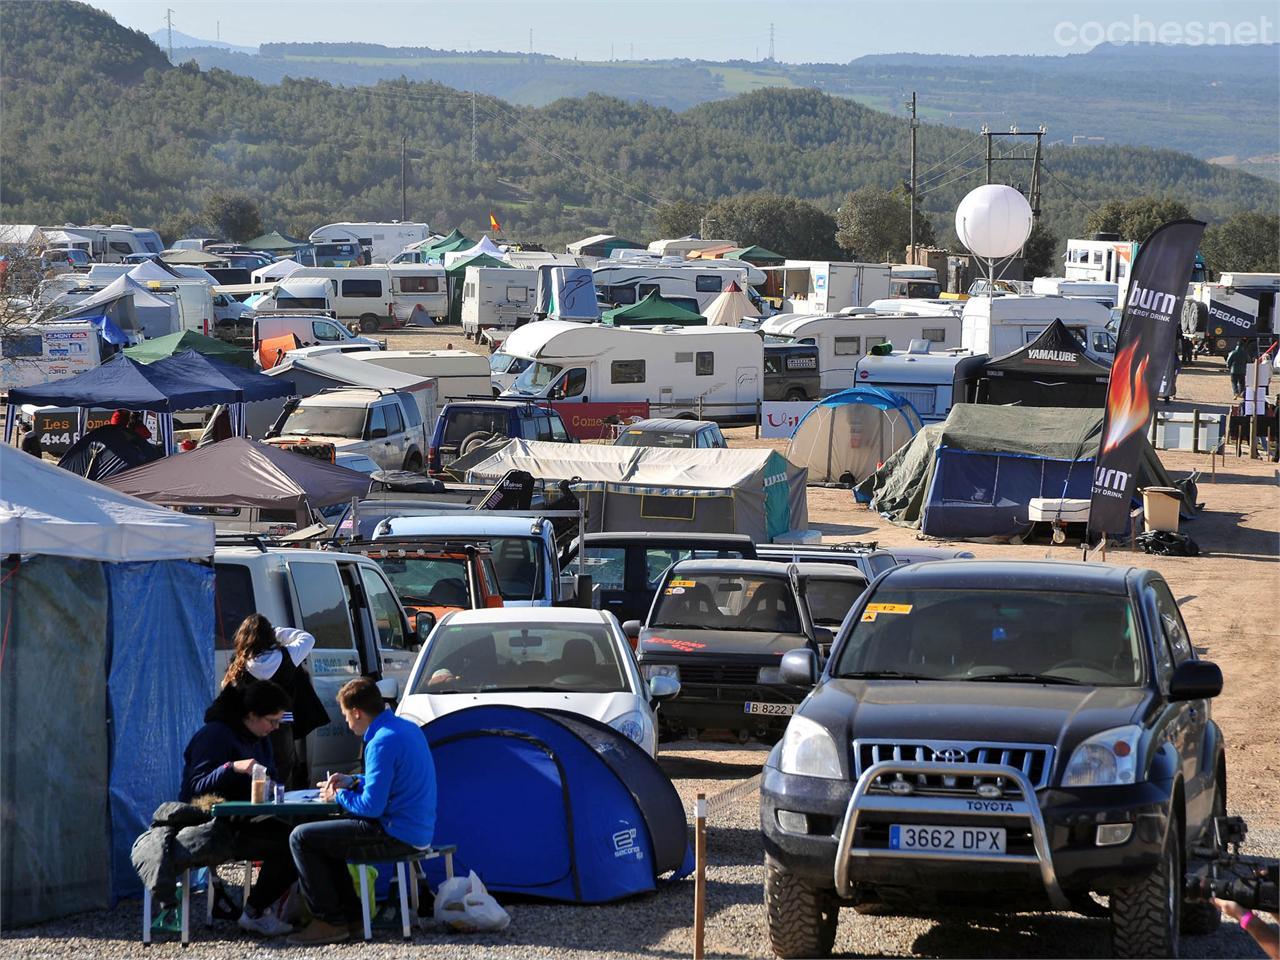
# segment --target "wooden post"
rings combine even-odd
[[[706,873],[705,825],[707,808],[705,792],[700,792],[696,794],[695,811],[695,892],[694,915],[694,960],[701,960],[704,956]]]
[[[1258,459],[1258,446],[1257,439],[1258,415],[1255,413],[1249,416],[1249,443],[1250,459]]]
[[[1193,453],[1200,453],[1200,412],[1198,408],[1193,408]]]
[[[755,430],[755,439],[759,439],[761,435],[762,423],[762,399],[757,399],[756,404],[757,410]]]
[[[1152,418],[1149,437],[1151,445],[1155,450],[1157,443],[1157,428],[1160,417],[1160,411],[1156,410]]]

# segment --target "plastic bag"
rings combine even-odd
[[[462,932],[496,931],[505,929],[510,923],[510,916],[488,892],[475,872],[471,871],[468,877],[455,877],[445,881],[440,885],[434,900],[434,915],[437,920],[451,929]]]

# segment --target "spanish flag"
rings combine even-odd
[[[491,213],[489,216],[489,220],[492,231],[496,233],[500,232],[502,228],[495,216]]]

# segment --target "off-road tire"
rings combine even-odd
[[[1197,936],[1209,935],[1217,931],[1221,921],[1221,914],[1212,903],[1202,900],[1184,901],[1182,905],[1181,934]],[[1226,797],[1225,780],[1220,776],[1215,782],[1215,796],[1210,817],[1226,816]]]
[[[491,440],[494,435],[487,431],[475,431],[464,438],[458,447],[458,457],[464,456],[469,453],[475,448]]]
[[[831,954],[838,926],[839,904],[834,892],[818,888],[802,878],[790,873],[780,864],[766,856],[764,895],[770,946],[778,958],[795,958],[826,957]]]
[[[1119,958],[1168,958],[1178,956],[1184,858],[1181,822],[1175,818],[1170,820],[1158,867],[1143,881],[1132,886],[1115,890],[1110,895],[1112,947],[1112,956]]]
[[[407,456],[403,466],[404,470],[415,473],[422,473],[424,464],[421,453],[415,450]]]
[[[808,399],[804,391],[798,388],[794,388],[786,392],[785,400],[791,402],[802,402]]]
[[[379,331],[381,327],[381,323],[377,315],[367,314],[360,317],[358,322],[360,331],[364,333],[375,333]]]

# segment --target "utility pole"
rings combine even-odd
[[[909,247],[908,262],[914,263],[916,241],[915,220],[916,207],[917,133],[918,124],[917,117],[917,95],[913,90],[910,105],[911,114],[910,127],[910,180],[909,203]]]
[[[992,162],[992,141],[991,134],[988,127],[984,124],[981,131],[986,141],[985,178],[985,184],[991,184]]]
[[[769,46],[768,61],[772,63],[775,61],[775,45],[774,41],[775,35],[775,27],[772,21],[769,28]]]
[[[986,183],[991,184],[994,161],[999,160],[1011,160],[1024,162],[1030,159],[1032,163],[1030,185],[1027,191],[1028,199],[1034,215],[1038,217],[1040,212],[1041,198],[1042,140],[1047,131],[1043,123],[1036,132],[1023,132],[1012,126],[1008,132],[993,132],[985,124],[982,129],[982,134],[986,139]],[[1007,138],[1018,138],[1035,137],[1034,153],[1030,158],[1023,156],[993,157],[993,143],[996,137]]]
[[[167,40],[168,58],[171,64],[173,63],[172,23],[172,14],[175,12],[171,9],[166,9]]]
[[[401,181],[402,209],[401,222],[407,222],[407,192],[406,183],[407,161],[407,135],[402,134],[401,167]]]
[[[1036,137],[1030,193],[1029,199],[1034,217],[1038,219],[1040,214],[1041,188],[1041,180],[1042,138],[1046,131],[1045,127],[1041,125]]]
[[[220,42],[220,20],[216,20],[216,39]]]
[[[477,141],[476,118],[476,107],[475,92],[471,91],[471,144],[472,164],[474,165],[477,160]]]
[[[529,52],[531,59],[534,53],[533,36],[533,30],[531,27],[529,30]]]

